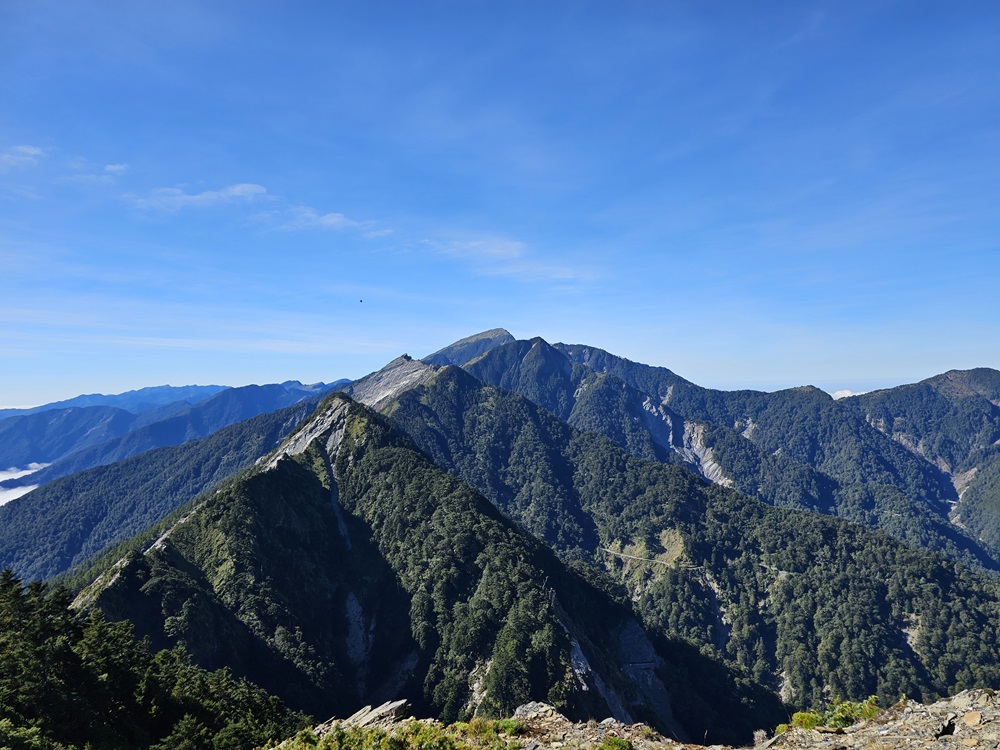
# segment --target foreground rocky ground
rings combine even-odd
[[[976,688],[927,706],[909,700],[886,709],[873,718],[846,728],[819,727],[811,730],[795,727],[771,739],[759,732],[755,750],[889,750],[893,748],[1000,748],[1000,693]],[[364,709],[348,719],[330,721],[314,729],[313,737],[329,740],[346,728],[380,730],[391,734],[416,724],[437,730],[453,739],[455,747],[502,747],[525,750],[683,750],[706,750],[704,745],[682,743],[665,737],[643,724],[626,725],[613,719],[574,724],[546,704],[532,703],[519,707],[512,722],[493,722],[500,730],[491,729],[488,742],[465,724],[442,727],[437,721],[408,719],[405,700],[371,709]],[[707,750],[728,750],[722,746],[714,745]],[[502,730],[508,726],[517,728],[508,734]],[[331,743],[327,746],[334,747],[344,743]]]
[[[758,746],[778,750],[785,748],[822,748],[830,750],[853,750],[857,748],[876,750],[888,750],[892,748],[1000,748],[1000,695],[991,690],[978,689],[963,692],[953,697],[928,705],[908,701],[889,708],[872,719],[833,733],[819,729],[808,730],[795,728]]]

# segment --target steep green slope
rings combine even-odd
[[[859,699],[875,692],[890,701],[902,694],[942,694],[976,684],[993,684],[1000,680],[1000,646],[997,639],[1000,593],[992,579],[843,520],[805,512],[771,507],[718,485],[709,485],[685,468],[644,461],[616,447],[599,435],[575,430],[521,396],[483,385],[457,368],[448,368],[426,383],[403,394],[385,413],[439,464],[474,485],[502,509],[566,557],[600,563],[626,585],[649,623],[668,635],[680,635],[718,653],[800,705],[818,705],[832,695]]]
[[[668,370],[635,363],[591,347],[559,344],[552,347],[570,358],[573,367],[585,367],[621,381],[647,395],[650,409],[670,409],[684,425],[692,448],[697,448],[703,474],[773,505],[811,509],[844,517],[886,532],[914,546],[925,548],[992,570],[1000,570],[1000,558],[973,535],[949,522],[949,508],[958,499],[954,486],[938,468],[878,431],[857,411],[811,386],[772,393],[749,391],[718,391],[697,386]],[[485,360],[507,355],[502,346],[466,368],[485,382],[503,387],[503,376],[486,366]],[[542,405],[544,400],[521,388],[516,391]]]
[[[540,338],[524,341],[512,341],[493,349],[465,366],[479,379],[503,389],[519,393],[538,405],[564,420],[569,419],[575,404],[574,394],[586,372],[586,367],[572,363]]]
[[[908,496],[925,504],[936,513],[946,512],[948,501],[954,499],[952,490],[940,474],[874,429],[853,411],[816,388],[804,387],[769,393],[753,391],[719,391],[700,387],[680,378],[668,370],[635,363],[589,347],[556,344],[555,348],[567,355],[571,361],[584,363],[593,370],[612,374],[662,402],[686,418],[737,430],[767,454],[781,453],[801,464],[817,470],[841,484],[895,486]]]
[[[8,570],[0,576],[0,746],[22,750],[55,750],[68,747],[91,747],[108,749],[205,747],[230,750],[259,746],[288,736],[304,725],[304,717],[290,713],[280,702],[243,680],[234,680],[227,671],[208,673],[193,666],[182,649],[153,654],[145,642],[135,641],[129,623],[109,623],[98,615],[81,622],[67,605],[65,592],[49,592],[38,582],[26,587]]]
[[[1000,555],[1000,489],[996,477],[1000,451],[1000,372],[984,368],[966,371],[951,371],[918,383],[874,392],[844,400],[844,406],[855,411],[877,430],[935,466],[949,478],[958,494],[958,501],[953,518],[980,538]]]
[[[984,457],[997,451],[996,443],[1000,438],[1000,407],[995,402],[1000,396],[987,389],[983,394],[966,384],[976,374],[980,375],[973,382],[989,381],[984,376],[991,374],[1000,380],[1000,371],[983,370],[965,372],[953,371],[918,383],[865,394],[844,400],[843,405],[861,414],[875,428],[920,456],[937,465],[950,476],[955,476],[977,465]]]
[[[0,508],[0,567],[10,567],[26,579],[50,578],[148,527],[210,486],[246,468],[258,458],[270,452],[314,410],[314,400],[229,426],[201,440],[146,452],[120,462],[83,471],[49,483]]]
[[[451,719],[474,710],[495,715],[531,699],[553,701],[575,716],[642,718],[674,734],[710,732],[721,739],[746,739],[752,729],[780,717],[776,700],[684,643],[648,639],[626,606],[562,564],[548,549],[505,519],[490,502],[438,468],[372,411],[335,395],[268,461],[199,500],[185,517],[154,542],[111,566],[77,601],[116,618],[129,618],[156,646],[182,642],[203,667],[227,665],[298,707],[319,715],[345,714],[365,703],[406,694],[423,710]]]
[[[975,475],[961,493],[955,520],[977,535],[1000,554],[1000,455],[994,455],[977,463]]]
[[[686,462],[706,477],[773,504],[833,513],[836,509],[835,482],[819,472],[777,452],[766,453],[741,434],[728,427],[685,418],[662,403],[662,399],[643,392],[611,372],[591,369],[583,363],[569,363],[560,350],[537,338],[498,347],[464,367],[483,382],[519,393],[577,428],[600,433],[634,455],[669,463]],[[687,383],[668,371],[657,371],[671,385]],[[656,378],[631,378],[636,384],[649,385]]]
[[[541,339],[536,338],[529,341],[513,341],[497,346],[465,365],[465,369],[484,382],[518,393],[577,428],[600,432],[620,446],[641,457],[667,462],[680,462],[684,454],[684,422],[669,409],[652,407],[647,396],[615,377],[593,371],[582,365],[572,363],[562,354]]]

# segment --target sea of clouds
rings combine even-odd
[[[47,466],[48,464],[32,463],[24,468],[11,467],[5,470],[0,470],[0,482],[11,479],[14,479],[29,475]],[[5,504],[26,494],[36,488],[39,485],[31,485],[12,488],[4,488],[0,487],[0,505]]]

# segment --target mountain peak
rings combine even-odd
[[[414,359],[405,354],[393,360],[380,370],[368,375],[345,388],[343,392],[355,400],[378,411],[393,400],[402,392],[425,382],[435,375],[439,368],[424,361]]]
[[[425,363],[435,365],[452,365],[461,366],[497,347],[515,340],[513,336],[504,328],[494,328],[459,340],[424,358]]]
[[[921,382],[930,385],[947,397],[955,398],[965,396],[978,395],[995,402],[1000,400],[1000,372],[989,368],[976,368],[968,370],[950,370],[942,374],[927,379]]]

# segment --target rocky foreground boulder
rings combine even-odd
[[[987,689],[973,689],[929,705],[908,701],[898,703],[870,719],[845,728],[819,727],[808,729],[794,726],[771,738],[760,732],[753,750],[890,750],[894,748],[1000,748],[1000,693]],[[510,734],[492,735],[491,748],[506,747],[510,750],[714,750],[731,750],[725,746],[682,743],[663,736],[644,724],[625,724],[611,718],[574,724],[545,703],[530,703],[517,708],[513,721],[493,723],[516,727]],[[454,742],[454,747],[477,747],[480,743],[468,731],[468,725],[441,726],[436,720],[406,718],[408,706],[404,700],[366,708],[347,719],[328,721],[313,730],[314,737],[320,738],[347,727],[372,729],[390,733],[418,724],[438,728]]]

